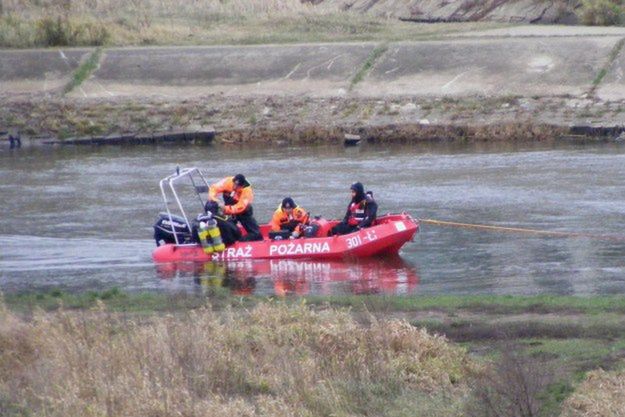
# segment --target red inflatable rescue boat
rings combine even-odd
[[[418,222],[406,213],[385,215],[378,218],[374,226],[341,236],[305,238],[293,240],[269,240],[267,236],[269,229],[269,225],[260,226],[265,239],[261,241],[247,242],[238,242],[228,247],[225,251],[209,255],[205,254],[200,244],[167,244],[157,247],[153,253],[153,259],[157,262],[171,262],[190,261],[194,262],[226,260],[231,259],[275,259],[279,258],[296,259],[326,259],[359,258],[385,254],[396,254],[402,246],[413,238],[419,227]],[[328,222],[331,228],[337,221]]]
[[[160,186],[167,209],[155,227],[155,231],[168,229],[172,234],[171,241],[157,247],[152,254],[155,262],[199,262],[229,260],[256,259],[326,259],[361,258],[379,255],[397,254],[400,248],[407,242],[413,239],[419,228],[418,222],[407,213],[382,215],[378,218],[373,226],[340,236],[327,236],[328,232],[338,221],[326,221],[322,219],[323,224],[316,236],[291,240],[272,240],[268,237],[270,225],[261,225],[261,232],[264,237],[263,241],[237,242],[227,247],[225,251],[206,254],[199,243],[193,243],[191,233],[191,225],[175,188],[176,183],[184,179],[190,180],[203,210],[203,200],[200,194],[208,190],[208,183],[198,168],[186,168],[160,181]],[[168,202],[175,201],[182,216],[175,216],[171,213]],[[154,234],[158,245],[159,240]]]

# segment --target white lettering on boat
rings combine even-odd
[[[290,255],[313,254],[330,252],[330,247],[328,242],[315,242],[299,243],[289,242],[291,243],[279,244],[271,244],[269,252],[270,255],[277,255],[281,256]]]
[[[231,247],[227,248],[222,252],[212,254],[212,259],[215,260],[234,258],[252,258],[252,245],[248,245],[244,247]]]
[[[360,246],[362,244],[362,240],[360,236],[358,235],[354,235],[356,236],[346,238],[346,242],[349,250],[350,249]]]
[[[348,249],[352,249],[362,245],[367,242],[372,242],[378,239],[375,229],[367,229],[366,231],[362,231],[357,234],[351,237],[346,237],[346,241]]]
[[[178,228],[185,228],[188,226],[185,224],[174,221],[172,223],[171,221],[164,219],[161,224],[164,226],[172,226]]]
[[[378,239],[377,235],[375,230],[371,229],[367,229],[364,237],[363,238],[364,242],[365,241],[371,242]]]

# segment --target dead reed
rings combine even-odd
[[[4,0],[0,5],[0,47],[23,48],[46,46],[104,45],[109,46],[142,45],[201,45],[278,43],[400,40],[430,38],[459,31],[498,27],[498,23],[474,22],[434,25],[399,21],[395,18],[348,10],[339,2],[314,2],[295,0],[89,0]]]
[[[298,31],[298,21],[305,27],[308,21],[320,19],[341,31],[343,24],[341,20],[335,17],[339,12],[338,8],[319,5],[303,4],[298,0],[233,0],[229,1],[209,0],[133,0],[129,1],[115,0],[15,0],[4,2],[0,12],[0,47],[67,46],[149,44],[190,44],[239,42],[246,43],[260,43],[266,38],[277,34],[288,38]]]
[[[36,415],[55,416],[202,416],[225,415],[237,416],[406,415],[428,409],[428,415],[442,415],[461,409],[472,375],[479,371],[463,349],[451,346],[443,337],[435,336],[399,320],[372,321],[368,326],[357,323],[348,312],[331,309],[315,311],[303,305],[289,306],[264,303],[249,311],[233,310],[217,313],[207,307],[177,315],[126,316],[109,312],[103,305],[96,310],[79,312],[39,313],[27,322],[2,308],[0,312],[0,414],[10,416]]]
[[[577,388],[573,395],[564,402],[563,408],[562,417],[621,417],[625,416],[625,396],[623,395],[625,391],[625,370],[607,372],[601,369],[589,373],[584,380]]]

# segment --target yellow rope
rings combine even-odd
[[[444,226],[465,228],[486,230],[495,231],[519,233],[537,234],[538,235],[560,237],[589,238],[594,239],[617,240],[625,240],[625,237],[605,235],[599,235],[584,233],[550,231],[534,229],[509,227],[505,227],[479,224],[474,224],[454,222],[431,219],[418,219],[421,223]]]

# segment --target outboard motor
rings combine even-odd
[[[168,213],[159,213],[159,216],[154,226],[154,237],[157,246],[168,243],[175,244],[176,240],[173,234],[176,234],[180,244],[187,243],[192,243],[194,240],[192,234],[187,225],[183,217],[171,215],[171,222]]]

